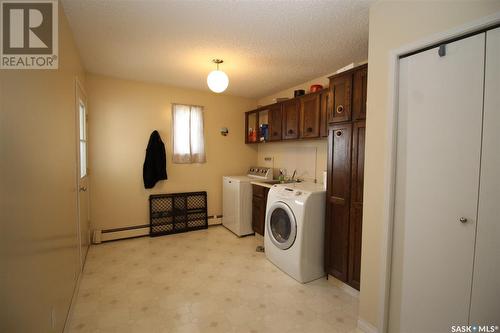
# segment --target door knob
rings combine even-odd
[[[88,189],[84,186],[81,186],[79,189],[79,191],[84,192],[88,191],[86,190]]]
[[[459,221],[462,223],[466,223],[468,221],[467,218],[464,217],[460,217]]]

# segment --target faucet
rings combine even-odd
[[[294,180],[296,173],[297,170],[294,170],[294,171],[291,178],[291,182],[294,182]]]

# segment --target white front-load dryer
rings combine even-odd
[[[264,241],[266,257],[280,269],[301,283],[305,283],[319,278],[325,275],[323,258],[325,202],[325,191],[321,185],[310,183],[295,183],[297,184],[277,185],[273,186],[269,192],[266,212]]]

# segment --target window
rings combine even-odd
[[[200,106],[174,104],[172,112],[173,124],[173,163],[203,163],[206,161],[204,139],[203,114],[203,108]]]
[[[84,104],[80,100],[79,105],[79,123],[80,127],[79,132],[80,157],[80,178],[84,178],[87,174],[87,139],[86,116],[86,109]]]

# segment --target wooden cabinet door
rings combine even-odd
[[[249,111],[245,113],[245,143],[255,143],[259,141],[257,141],[258,121],[258,111],[256,110],[252,110],[254,111]],[[251,136],[251,131],[255,131],[255,136]]]
[[[252,228],[254,232],[263,235],[263,226],[261,222],[261,218],[263,214],[262,209],[262,201],[261,197],[253,196],[252,205]],[[264,214],[265,216],[265,211]]]
[[[328,135],[328,117],[330,106],[331,97],[330,90],[326,89],[321,92],[320,97],[320,136],[323,137],[327,137]]]
[[[254,232],[264,236],[265,224],[266,207],[267,203],[267,197],[269,190],[269,188],[257,185],[252,185],[253,189],[252,206],[252,228]]]
[[[350,199],[351,167],[351,145],[352,123],[334,125],[329,128],[327,196],[327,213],[325,229],[325,270],[332,275],[343,281],[347,281],[348,269],[348,254]]]
[[[315,138],[319,137],[320,123],[320,94],[311,94],[300,98],[300,138]]]
[[[347,73],[347,74],[332,78],[330,81],[330,87],[333,101],[332,102],[333,107],[330,113],[329,118],[329,123],[333,123],[347,121],[351,120],[351,106],[352,84],[352,73]]]
[[[297,99],[291,99],[293,100],[283,102],[282,105],[282,130],[283,128],[282,137],[284,140],[291,139],[297,139],[299,136],[298,130],[299,124],[299,105]]]
[[[282,138],[282,108],[281,104],[278,104],[271,106],[269,110],[269,141],[280,141]]]
[[[366,131],[365,121],[355,122],[353,126],[352,139],[351,192],[350,212],[349,235],[349,254],[348,277],[347,283],[353,287],[359,290],[360,286],[361,249],[363,202],[364,166],[365,136],[365,129]]]
[[[353,113],[353,120],[359,120],[366,119],[366,113],[367,91],[367,66],[361,68],[354,73],[353,86],[353,103],[352,107]]]

